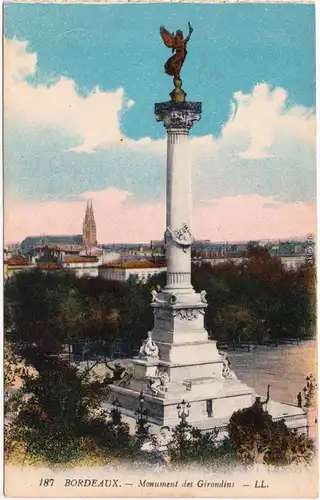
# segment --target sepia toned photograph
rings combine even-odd
[[[58,3],[6,2],[3,7],[4,211],[4,458],[5,494],[9,497],[115,497],[318,498],[317,340],[316,335],[316,95],[315,4],[285,3]]]

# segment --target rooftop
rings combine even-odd
[[[54,244],[77,244],[81,245],[83,241],[82,235],[39,235],[37,236],[29,236],[24,239],[21,244],[21,247],[41,245],[45,245],[49,243]]]
[[[132,261],[133,260],[129,261],[116,261],[107,263],[100,266],[100,268],[121,269],[139,269],[160,268],[166,268],[166,264],[162,261],[157,262],[157,261],[138,260]]]
[[[55,263],[38,263],[38,267],[39,269],[48,270],[55,270],[62,269],[60,268],[62,267]]]
[[[103,254],[104,252],[105,251],[101,248],[96,246],[91,246],[93,247],[83,248],[82,249],[79,254],[81,258],[83,256],[86,257],[99,256]]]
[[[98,258],[94,256],[76,256],[68,255],[64,257],[63,262],[66,263],[94,263],[98,262]]]
[[[28,266],[32,265],[32,263],[26,259],[25,259],[21,257],[11,257],[13,258],[9,258],[5,261],[8,265],[9,266]]]

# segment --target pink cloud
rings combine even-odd
[[[222,198],[213,203],[207,202],[198,203],[194,211],[194,232],[198,239],[207,238],[218,241],[225,240],[235,241],[240,240],[284,238],[299,236],[304,236],[308,233],[315,233],[316,225],[316,204],[299,202],[289,203],[283,203],[277,202],[273,199],[255,195],[242,195],[244,196],[228,197]]]
[[[28,235],[53,234],[81,234],[86,202],[88,198],[92,198],[98,233],[98,242],[147,242],[153,239],[161,239],[165,228],[165,202],[149,203],[139,203],[132,199],[128,192],[112,188],[82,195],[80,201],[57,202],[46,202],[34,204],[7,203],[5,213],[5,242],[21,241]],[[223,241],[275,238],[282,238],[305,235],[309,232],[315,233],[316,223],[316,204],[296,203],[280,203],[271,198],[262,197],[257,195],[246,195],[199,202],[194,205],[193,214],[193,232],[196,238]]]

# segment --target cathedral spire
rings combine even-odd
[[[97,243],[96,229],[96,225],[94,215],[92,204],[92,200],[88,200],[87,202],[84,221],[83,224],[83,243],[85,247],[95,246]]]

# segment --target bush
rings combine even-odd
[[[234,449],[230,440],[226,438],[220,441],[217,440],[218,432],[214,429],[213,431],[203,432],[197,428],[185,423],[179,423],[173,430],[172,439],[168,446],[168,452],[170,461],[174,463],[185,463],[189,462],[206,463],[219,462],[223,460],[227,462],[233,459],[235,455]]]
[[[308,464],[313,460],[314,454],[314,446],[313,441],[304,434],[298,435],[297,431],[288,429],[284,420],[278,422],[274,422],[268,412],[264,411],[259,405],[254,404],[254,406],[235,412],[232,416],[228,427],[230,438],[235,448],[237,455],[243,460],[249,463],[262,463],[279,466],[288,465],[294,463],[301,463]]]

